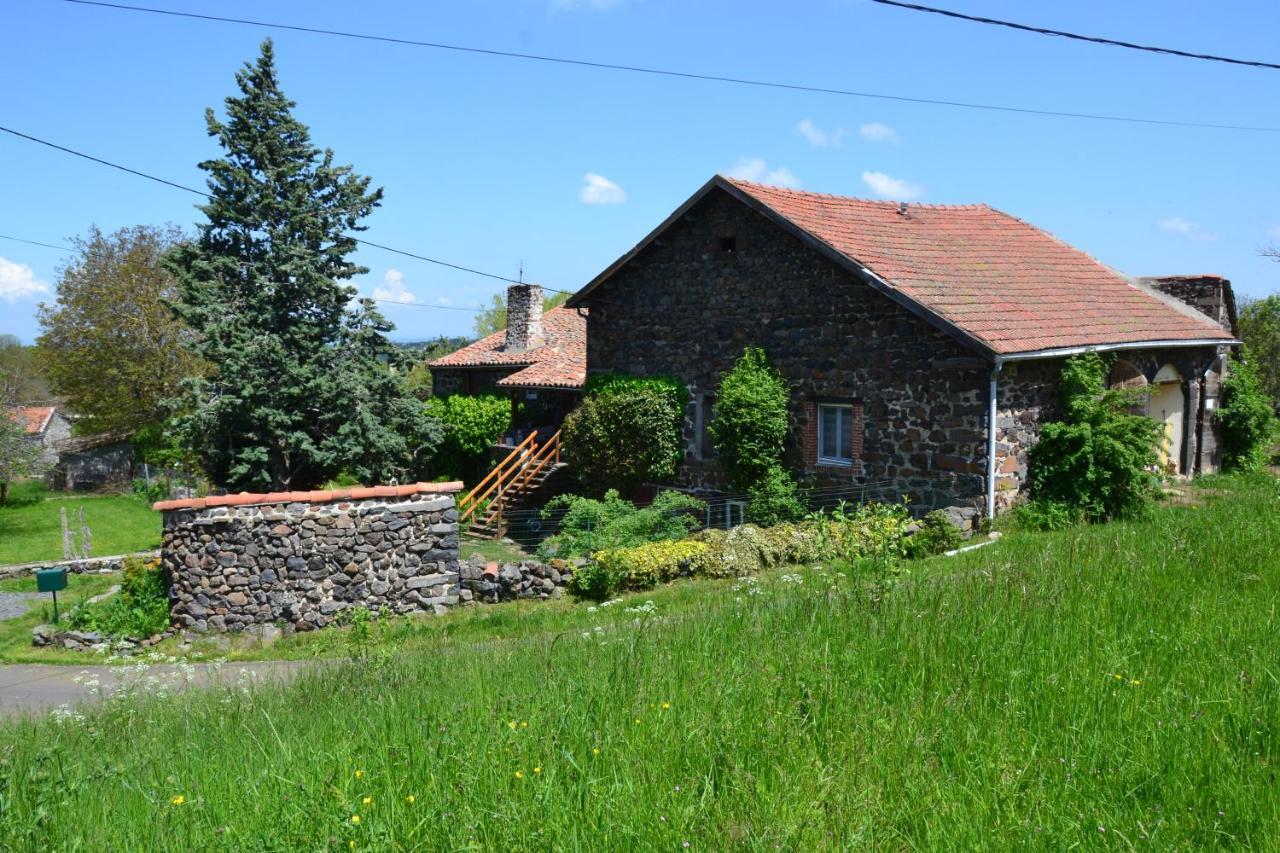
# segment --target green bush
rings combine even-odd
[[[699,532],[693,538],[710,546],[711,551],[703,569],[704,574],[715,577],[733,577],[755,574],[767,569],[787,565],[809,563],[827,558],[816,523],[807,522],[798,524],[786,523],[767,528],[747,524],[728,530],[710,529]]]
[[[638,389],[655,391],[667,397],[675,411],[679,413],[681,421],[689,402],[688,390],[681,381],[672,377],[640,377],[615,373],[595,373],[588,377],[584,390],[587,395],[598,396],[606,396],[617,393],[623,393]]]
[[[69,623],[74,630],[98,632],[107,637],[120,638],[126,637],[145,638],[166,630],[170,624],[170,617],[167,580],[158,559],[144,560],[139,557],[126,557],[123,563],[123,574],[119,593],[96,604],[79,606],[69,614]]]
[[[628,548],[608,549],[596,553],[593,561],[599,575],[603,576],[609,594],[617,590],[639,590],[648,589],[677,577],[704,574],[707,561],[712,558],[711,550],[706,543],[695,541],[663,541],[648,543]],[[602,581],[593,578],[591,582],[593,591],[599,589]],[[585,595],[576,585],[578,576],[574,574],[575,591]]]
[[[929,513],[921,520],[919,528],[903,541],[904,556],[911,559],[917,559],[939,554],[958,548],[963,541],[962,532],[942,510],[936,510]]]
[[[1064,530],[1084,521],[1083,512],[1078,508],[1065,503],[1046,500],[1031,500],[1017,506],[1014,511],[1014,519],[1017,525],[1030,530],[1047,531]]]
[[[573,495],[562,495],[549,502],[542,512],[543,518],[552,518],[559,510],[564,510],[557,532],[540,546],[539,552],[544,558],[587,556],[599,550],[630,547],[649,542],[682,538],[698,528],[700,515],[705,511],[705,503],[680,492],[668,491],[659,493],[650,505],[639,508],[610,489],[601,500]]]
[[[511,400],[504,396],[491,394],[475,395],[454,394],[446,397],[431,397],[424,405],[425,414],[443,424],[444,434],[432,465],[434,475],[471,481],[484,472],[489,450],[511,424]]]
[[[563,456],[585,488],[597,494],[613,489],[629,492],[643,483],[670,480],[675,474],[682,455],[681,427],[683,409],[675,404],[671,391],[651,386],[635,385],[590,395],[565,419],[561,434]]]
[[[1263,390],[1255,367],[1243,350],[1239,356],[1231,359],[1228,372],[1222,383],[1220,407],[1216,414],[1222,441],[1222,465],[1225,470],[1249,472],[1261,470],[1269,463],[1272,447],[1277,437],[1277,422],[1271,401]]]
[[[788,430],[788,389],[781,375],[769,364],[763,349],[748,347],[719,384],[713,419],[708,427],[720,460],[732,485],[740,491],[748,491],[764,481],[779,464]]]
[[[1042,424],[1038,441],[1029,451],[1031,495],[1034,499],[1063,504],[1080,511],[1090,522],[1139,515],[1146,509],[1155,493],[1155,479],[1150,472],[1157,464],[1158,426],[1152,419],[1131,412],[1136,400],[1136,392],[1104,389],[1105,364],[1096,353],[1086,353],[1066,359],[1060,379],[1062,419]]]
[[[785,522],[799,521],[807,515],[807,509],[799,494],[798,485],[791,475],[778,463],[767,470],[763,477],[748,490],[748,502],[746,508],[746,520],[761,526],[768,527]]]
[[[166,499],[168,495],[168,485],[164,479],[160,478],[152,480],[149,484],[145,478],[134,478],[132,488],[134,495],[147,503],[152,503]]]

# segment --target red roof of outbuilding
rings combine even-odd
[[[26,435],[40,435],[46,430],[55,412],[55,407],[17,407],[9,410],[8,415],[10,419],[22,427]]]
[[[586,380],[586,318],[575,309],[553,308],[542,315],[544,344],[536,348],[518,352],[505,352],[506,330],[494,333],[459,350],[429,362],[429,368],[524,367],[499,381],[498,387],[517,387],[581,388]]]

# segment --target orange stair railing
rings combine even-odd
[[[535,443],[537,433],[535,429],[522,441],[469,492],[458,500],[459,522],[465,522],[496,489],[500,495],[505,490],[504,487],[524,470],[526,460],[530,454],[538,449]]]

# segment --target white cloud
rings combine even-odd
[[[794,132],[804,136],[812,147],[838,147],[841,143],[842,139],[846,132],[842,127],[831,131],[825,131],[816,126],[810,119],[806,118],[797,125]]]
[[[626,193],[620,185],[599,174],[587,173],[584,177],[584,184],[579,190],[579,199],[586,204],[613,204],[624,203],[627,199]]]
[[[1217,239],[1216,235],[1204,231],[1198,223],[1192,222],[1184,218],[1175,216],[1160,220],[1157,224],[1160,229],[1198,242],[1212,241]]]
[[[902,179],[892,177],[882,172],[863,172],[861,176],[862,180],[872,192],[881,197],[902,200],[909,200],[919,197],[925,191],[922,187]]]
[[[393,302],[402,302],[411,303],[416,301],[416,296],[405,287],[403,273],[393,268],[389,268],[384,275],[383,284],[375,287],[373,291],[373,298],[377,300],[387,300]]]
[[[859,128],[859,134],[863,140],[870,142],[896,144],[899,140],[897,132],[890,126],[877,122],[862,124]]]
[[[786,167],[769,168],[765,160],[757,157],[741,157],[727,173],[731,177],[748,181],[783,187],[794,188],[801,186],[801,180]]]
[[[0,299],[12,304],[20,299],[49,291],[49,285],[37,278],[31,267],[0,257]]]

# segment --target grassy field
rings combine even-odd
[[[66,508],[69,518],[80,507],[84,508],[86,522],[91,530],[91,556],[104,556],[158,548],[161,536],[160,514],[150,509],[150,505],[131,495],[65,495],[45,492],[41,489],[24,488],[16,491],[11,505],[0,505],[0,564],[62,559],[63,553],[60,510]]]
[[[1200,504],[1161,507],[1150,520],[1043,534],[1013,533],[986,549],[911,565],[911,574],[888,586],[822,568],[772,574],[756,583],[680,585],[595,611],[564,605],[542,617],[494,615],[497,624],[426,634],[393,658],[317,668],[288,686],[126,701],[74,719],[9,722],[0,729],[0,846],[9,849],[760,849],[1143,849],[1271,848],[1280,834],[1280,612],[1280,489],[1274,479],[1218,481]]]
[[[57,663],[68,664],[101,663],[101,656],[86,652],[73,652],[62,649],[33,647],[31,640],[33,628],[40,624],[52,621],[52,597],[47,592],[32,602],[26,614],[17,618],[0,621],[0,663]],[[59,610],[63,621],[76,605],[93,596],[107,591],[110,586],[120,582],[120,573],[104,574],[69,574],[67,589],[59,593]],[[0,580],[0,592],[34,592],[36,584],[33,577]]]

